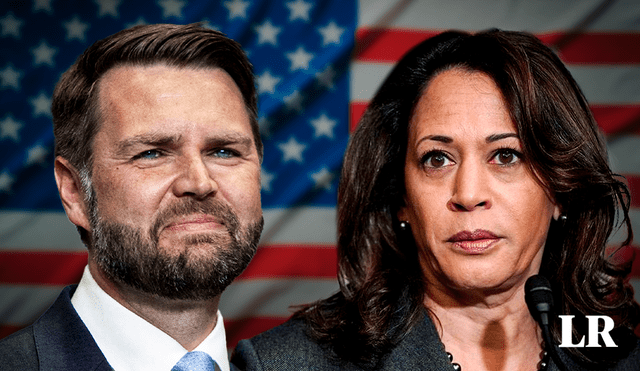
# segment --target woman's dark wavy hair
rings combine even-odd
[[[338,247],[340,291],[333,296],[305,307],[295,315],[307,321],[310,336],[330,346],[340,359],[362,364],[373,364],[400,341],[422,316],[425,285],[415,242],[398,230],[397,212],[404,203],[404,167],[408,138],[408,125],[415,106],[430,80],[440,72],[454,68],[484,73],[491,77],[499,87],[522,142],[522,151],[527,164],[567,217],[566,222],[551,222],[540,272],[552,282],[557,312],[583,319],[585,315],[608,315],[616,320],[616,329],[611,333],[619,347],[597,352],[592,347],[586,355],[573,348],[572,357],[582,364],[610,364],[629,353],[626,345],[635,345],[634,328],[638,325],[640,309],[633,296],[633,290],[625,279],[630,270],[630,261],[623,265],[615,265],[605,253],[608,238],[617,227],[626,226],[627,236],[621,246],[628,245],[632,239],[628,189],[608,165],[606,145],[581,90],[558,57],[535,37],[527,33],[491,30],[475,34],[451,31],[443,33],[419,44],[404,56],[386,79],[370,103],[350,141],[345,156],[338,196]],[[575,322],[574,335],[579,339],[586,334],[586,322]],[[555,338],[560,340],[557,320],[551,327]]]

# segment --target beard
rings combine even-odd
[[[91,251],[98,266],[106,277],[111,281],[161,298],[179,300],[208,300],[219,296],[230,283],[246,268],[256,251],[263,225],[263,216],[245,226],[241,226],[236,215],[229,206],[215,199],[200,201],[190,198],[185,198],[165,209],[158,214],[149,230],[144,233],[142,229],[106,220],[100,216],[94,191],[91,190],[87,199],[90,212],[91,238]],[[173,246],[177,251],[164,251],[159,245],[159,233],[162,227],[167,225],[178,217],[197,213],[216,217],[226,229],[226,233],[204,233],[188,235],[181,239],[181,246]],[[165,246],[169,250],[172,246]]]

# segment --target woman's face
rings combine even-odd
[[[401,221],[409,221],[416,242],[421,252],[421,265],[430,284],[455,290],[503,290],[520,283],[539,271],[544,246],[551,218],[559,216],[559,210],[534,177],[521,155],[521,141],[507,110],[500,91],[491,78],[482,73],[454,69],[440,73],[432,79],[417,105],[409,127],[408,146],[405,164],[406,206],[399,211],[398,216]]]

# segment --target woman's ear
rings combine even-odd
[[[399,208],[396,215],[399,221],[409,221],[409,214],[406,202],[403,198],[403,206]]]
[[[54,167],[54,173],[57,186],[62,203],[66,213],[70,221],[77,226],[83,228],[88,231],[90,229],[89,216],[79,173],[72,164],[67,160],[59,156],[55,158]]]
[[[560,217],[562,214],[559,206],[557,205],[554,206],[553,219],[557,221],[558,221]]]

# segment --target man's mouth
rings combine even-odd
[[[198,231],[216,229],[223,227],[225,225],[217,218],[212,216],[204,215],[194,215],[190,216],[180,217],[165,226],[164,230],[177,231]]]

